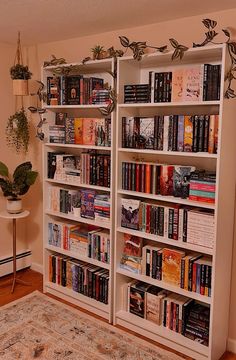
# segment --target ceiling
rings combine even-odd
[[[26,45],[61,40],[109,31],[155,23],[185,17],[209,13],[234,8],[236,7],[235,0],[209,0],[205,1],[187,0],[0,0],[0,42],[12,43],[16,43],[17,34],[18,30],[21,31],[22,44]]]

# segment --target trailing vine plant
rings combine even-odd
[[[29,125],[27,117],[24,108],[20,110],[15,112],[15,114],[9,117],[7,124],[6,131],[6,135],[7,145],[10,147],[15,148],[16,152],[18,153],[22,151],[27,154],[30,136],[29,133]]]
[[[227,73],[225,79],[228,83],[227,88],[224,94],[225,98],[235,98],[236,96],[235,92],[232,88],[232,81],[236,79],[236,42],[232,41],[230,33],[228,29],[222,29],[222,31],[228,39],[224,43],[226,44],[227,48],[230,58],[231,63],[230,68]],[[166,45],[160,47],[147,45],[147,42],[132,42],[125,36],[119,36],[120,41],[122,46],[126,48],[126,52],[129,48],[133,53],[133,58],[140,61],[145,53],[145,49],[154,49],[162,53],[165,53],[169,51]],[[214,42],[215,38],[218,34],[215,30],[217,23],[216,21],[209,19],[203,19],[202,21],[203,25],[207,28],[207,32],[204,33],[206,37],[203,42],[199,44],[193,42],[193,47],[201,47],[206,45],[210,43],[213,44],[224,44],[221,42]],[[185,45],[179,44],[177,40],[173,38],[170,38],[169,41],[174,50],[172,54],[172,60],[181,59],[183,58],[184,54],[189,48]]]

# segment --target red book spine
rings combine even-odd
[[[146,176],[145,189],[145,193],[151,193],[151,166],[150,164],[146,164]]]
[[[149,233],[150,233],[150,220],[151,206],[152,205],[148,204],[146,206],[146,232]]]
[[[136,191],[139,192],[140,190],[140,164],[137,163],[136,166]]]
[[[194,261],[193,265],[192,280],[192,291],[195,292],[196,292],[196,287],[197,271],[197,265]]]

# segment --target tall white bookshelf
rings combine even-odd
[[[224,75],[229,67],[229,60],[225,44],[188,49],[181,61],[171,61],[171,53],[162,54],[158,53],[143,56],[142,61],[137,61],[130,57],[118,58],[117,85],[118,99],[116,125],[116,165],[117,183],[115,193],[115,240],[114,263],[114,323],[165,345],[180,352],[199,360],[207,359],[218,360],[226,350],[228,328],[231,268],[234,218],[235,186],[236,170],[234,156],[236,149],[236,124],[234,120],[235,105],[233,100],[224,99]],[[172,114],[190,115],[197,114],[219,114],[219,127],[218,150],[217,154],[164,151],[122,148],[122,117],[131,117],[135,116],[150,117],[157,115],[169,115]],[[139,275],[119,267],[124,244],[123,237],[124,233],[142,237],[147,243],[151,241],[162,247],[173,247],[180,250],[197,252],[212,257],[212,293],[211,297],[188,291],[144,275]],[[160,201],[190,206],[194,208],[199,207],[213,210],[215,218],[215,236],[213,249],[184,242],[168,239],[143,232],[121,227],[121,198]],[[209,346],[205,346],[180,334],[141,318],[129,312],[126,302],[127,293],[126,284],[135,279],[180,294],[210,305],[210,325]],[[215,204],[196,202],[190,200],[130,191],[122,189],[122,162],[134,160],[134,158],[152,162],[183,165],[191,165],[208,170],[216,171],[216,199]],[[214,64],[221,64],[220,101],[210,101],[153,103],[124,103],[124,85],[148,83],[148,77],[149,71],[159,72],[164,71],[171,71],[177,68],[207,63]]]
[[[44,204],[43,208],[44,228],[44,292],[50,293],[104,318],[110,322],[112,321],[113,287],[112,283],[113,275],[113,246],[112,242],[113,226],[112,218],[114,217],[114,183],[115,179],[114,174],[114,140],[115,122],[114,111],[111,115],[111,147],[85,145],[54,143],[49,143],[47,129],[45,133],[45,142],[43,148],[43,192]],[[85,151],[91,150],[96,150],[111,156],[111,169],[110,188],[106,187],[86,184],[78,184],[48,178],[48,152],[63,152],[67,154],[78,155]],[[80,260],[86,263],[100,267],[109,271],[108,305],[65,287],[49,281],[49,258],[50,254],[55,254],[69,257],[76,260]],[[48,223],[53,221],[68,222],[75,225],[79,223],[84,224],[94,225],[109,231],[110,235],[110,263],[106,263],[92,258],[81,256],[79,252],[73,252],[63,249],[63,246],[60,247],[49,245],[48,240]],[[110,217],[110,221],[104,222],[100,222],[75,215],[67,214],[50,210],[49,205],[49,187],[59,187],[67,189],[88,189],[95,190],[97,193],[110,194],[110,206],[111,212]],[[114,82],[113,77],[108,73],[114,71],[114,63],[112,58],[98,61],[90,61],[85,64],[77,63],[55,66],[49,66],[42,69],[42,81],[46,85],[48,76],[52,76],[55,68],[62,68],[65,70],[72,67],[76,70],[69,74],[78,74],[87,77],[96,77],[104,79],[104,83],[108,83],[114,89]],[[51,105],[43,104],[46,109],[47,126],[55,124],[55,113],[60,112],[67,113],[68,117],[95,118],[105,118],[98,109],[104,105]]]

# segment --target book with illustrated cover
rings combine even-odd
[[[130,313],[134,314],[142,318],[144,318],[145,314],[145,295],[147,290],[151,285],[146,284],[140,281],[136,281],[136,282],[131,284],[130,286],[129,295],[129,309]]]
[[[124,234],[124,245],[123,252],[120,263],[120,267],[129,271],[136,273],[141,274],[141,269],[142,269],[141,265],[142,257],[142,246],[143,242],[142,238],[127,234]]]
[[[158,297],[158,293],[162,290],[161,289],[155,286],[151,286],[146,293],[146,301],[145,318],[150,321],[154,323],[159,325],[161,324],[162,308],[162,302],[165,295],[159,296]]]
[[[60,112],[56,112],[55,117],[55,125],[65,125],[66,120],[67,116],[67,113]]]
[[[201,65],[197,65],[192,67],[188,67],[183,70],[183,96],[182,101],[198,101],[202,100],[203,94],[203,68]]]
[[[80,212],[81,217],[90,219],[94,219],[95,216],[94,211],[94,205],[95,191],[91,190],[86,190],[82,189],[81,192],[81,214]]]
[[[75,144],[77,144],[82,145],[83,143],[83,118],[74,118],[74,126],[75,140]]]
[[[189,115],[185,115],[184,118],[184,152],[192,152],[193,140],[193,117]]]
[[[63,234],[63,224],[61,223],[48,223],[48,241],[49,245],[55,246],[57,247],[61,247]]]
[[[139,228],[139,212],[140,200],[128,199],[121,198],[121,226],[129,228],[138,230]]]
[[[172,196],[173,194],[173,178],[174,166],[172,165],[161,165],[160,174],[160,194],[164,196]]]
[[[66,86],[65,92],[66,98],[66,103],[69,105],[76,105],[80,104],[80,80],[81,76],[79,75],[70,75],[66,77],[66,82],[65,80]]]
[[[65,142],[68,144],[74,144],[75,142],[75,131],[74,122],[74,118],[66,118],[65,127]]]
[[[104,118],[96,118],[95,120],[94,118],[95,124],[95,145],[98,146],[107,146],[106,143],[106,119]]]
[[[183,198],[188,198],[189,194],[190,178],[191,173],[196,169],[195,167],[191,166],[177,166],[177,164],[174,168],[173,179],[173,196]]]
[[[139,237],[134,236],[129,234],[124,234],[124,244],[123,253],[127,255],[132,256],[141,257],[142,255],[142,251],[143,239]]]
[[[154,147],[154,118],[152,117],[150,118],[140,117],[139,122],[139,134],[138,138],[139,146],[140,148],[149,149],[153,149]]]
[[[178,68],[180,69],[175,69],[172,73],[172,94],[171,101],[174,102],[178,102],[183,100],[183,68]]]
[[[92,118],[83,118],[83,144],[86,145],[95,145],[95,129],[96,119]]]
[[[185,252],[172,249],[164,248],[162,254],[162,281],[167,282],[177,286],[180,286],[181,278],[181,258],[185,256]]]

